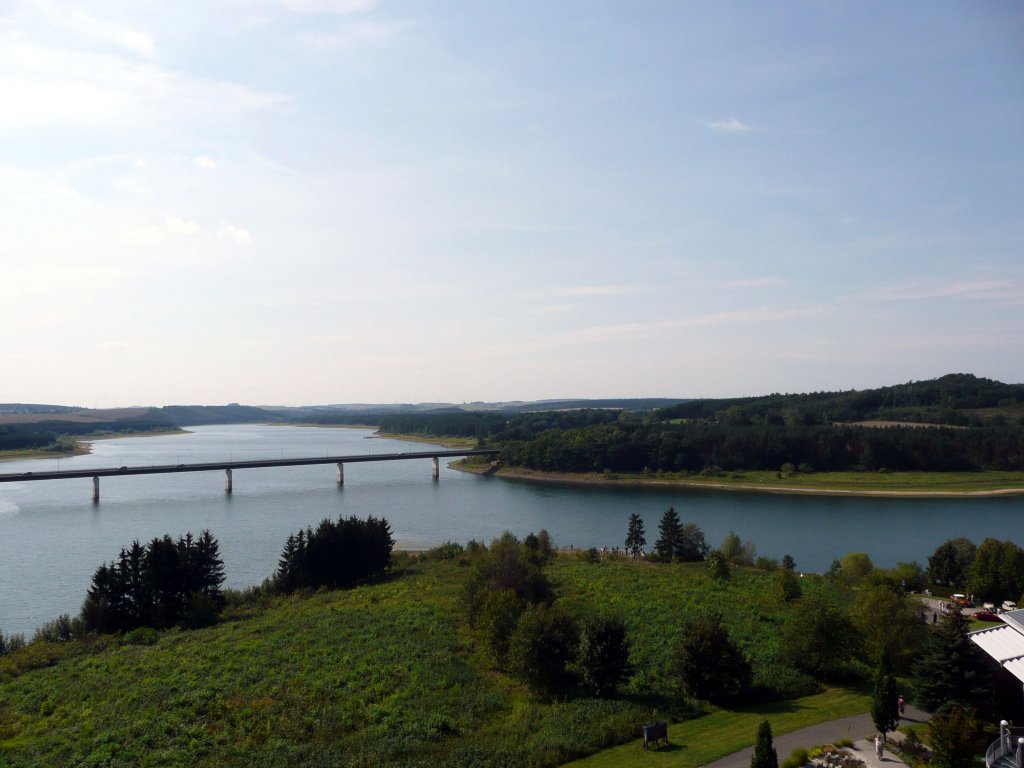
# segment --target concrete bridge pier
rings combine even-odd
[[[100,493],[99,476],[93,476],[92,481],[93,485],[92,498],[93,503],[98,503],[100,499]]]
[[[338,485],[340,486],[344,485],[344,467],[343,463],[339,462],[337,464],[337,471],[336,480]]]
[[[440,473],[439,470],[439,458],[435,456],[436,457],[432,457],[432,478],[435,480],[439,480]]]
[[[224,486],[226,494],[231,494],[233,491],[233,485],[232,470],[228,467],[225,471],[225,481]]]

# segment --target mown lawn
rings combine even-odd
[[[611,560],[593,564],[562,555],[549,570],[563,602],[580,617],[600,605],[621,612],[631,630],[637,674],[619,699],[598,700],[581,691],[567,691],[553,700],[538,697],[483,662],[467,632],[459,598],[469,569],[454,561],[422,561],[380,583],[351,590],[275,599],[235,610],[219,625],[205,630],[165,632],[151,647],[115,641],[69,652],[49,645],[28,646],[54,666],[22,672],[13,654],[0,660],[0,766],[553,766],[621,743],[633,755],[638,725],[655,717],[679,720],[694,716],[696,708],[680,699],[665,671],[674,636],[686,614],[707,607],[720,608],[730,629],[756,661],[771,655],[789,611],[773,597],[772,574],[737,569],[728,582],[714,582],[701,567]],[[678,757],[700,764],[707,750],[740,748],[749,742],[761,710],[716,713],[673,726],[673,743],[690,745]],[[861,694],[831,690],[819,696],[767,707],[786,722],[805,724],[866,709]]]
[[[787,702],[780,702],[734,710],[721,710],[696,719],[672,725],[669,729],[670,747],[648,751],[641,750],[639,740],[600,752],[566,765],[581,768],[652,766],[671,768],[694,768],[751,746],[758,726],[765,719],[769,719],[775,736],[822,722],[864,712],[870,708],[870,694],[862,690],[843,688],[828,688],[823,693]]]

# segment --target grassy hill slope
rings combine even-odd
[[[469,569],[453,561],[422,561],[373,586],[235,606],[220,625],[205,630],[163,632],[151,646],[120,641],[84,648],[29,645],[24,651],[64,659],[47,668],[22,671],[30,662],[19,651],[0,660],[0,763],[7,765],[358,766],[381,765],[465,766],[554,765],[635,738],[638,724],[671,708],[677,718],[693,714],[695,709],[675,696],[664,670],[672,637],[685,615],[706,605],[723,609],[732,632],[756,660],[770,654],[780,627],[790,620],[788,609],[770,597],[771,574],[741,570],[728,582],[713,582],[700,567],[623,562],[586,563],[563,555],[551,568],[565,605],[582,615],[598,604],[621,612],[631,629],[637,673],[632,689],[617,699],[597,700],[579,690],[555,701],[539,698],[481,661],[466,630],[459,596]],[[861,706],[856,696],[844,708]]]

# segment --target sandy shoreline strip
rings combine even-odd
[[[777,486],[766,487],[761,485],[691,481],[680,479],[667,480],[654,478],[647,480],[634,478],[626,479],[610,479],[596,473],[582,474],[552,473],[517,468],[511,471],[504,468],[493,474],[503,479],[517,481],[571,485],[600,485],[629,487],[668,488],[679,487],[702,490],[795,495],[896,498],[980,498],[1024,495],[1024,488],[1012,488],[971,491],[920,491],[808,488]],[[458,466],[456,461],[447,465],[454,470],[482,474],[485,468]]]

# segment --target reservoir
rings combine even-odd
[[[520,536],[546,527],[559,547],[623,546],[629,514],[639,512],[646,523],[648,550],[653,546],[661,513],[673,505],[683,522],[698,523],[713,548],[731,531],[756,545],[757,554],[775,558],[791,553],[801,571],[822,572],[845,553],[864,551],[882,568],[913,559],[926,566],[928,557],[945,539],[963,535],[979,543],[986,537],[1024,541],[1024,497],[957,499],[914,499],[796,496],[686,489],[555,485],[489,478],[442,468],[439,481],[432,480],[430,459],[419,461],[374,462],[346,465],[344,486],[337,486],[333,464],[234,471],[234,494],[224,494],[222,471],[102,478],[100,503],[91,502],[91,479],[0,484],[0,631],[30,633],[61,613],[77,614],[95,569],[134,541],[209,529],[219,541],[229,588],[256,585],[272,574],[288,535],[328,517],[373,515],[389,519],[398,548],[425,548],[447,541],[488,540],[507,529]],[[0,473],[69,469],[422,451],[434,446],[371,437],[372,430],[250,425],[192,427],[189,433],[96,441],[91,455],[0,463]]]

